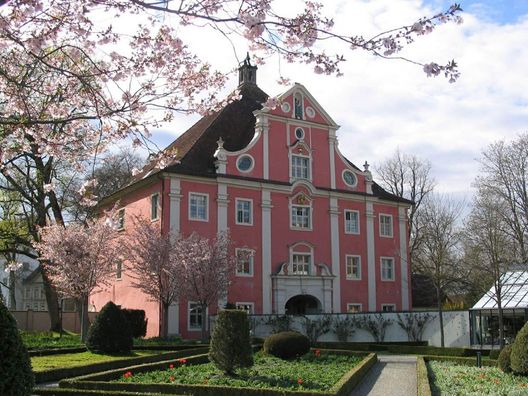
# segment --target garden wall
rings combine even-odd
[[[26,311],[11,311],[11,313],[16,319],[19,330],[28,331],[49,331],[50,327],[50,319],[47,311],[36,311],[28,310]],[[62,312],[62,321],[63,329],[69,331],[77,333],[81,333],[79,313],[77,312]],[[89,317],[90,323],[94,319],[98,312],[89,312]]]
[[[398,314],[394,312],[385,312],[381,313],[334,314],[311,315],[301,316],[291,316],[291,329],[305,333],[304,323],[306,317],[313,320],[327,316],[327,317],[343,319],[347,317],[358,320],[363,316],[370,315],[382,315],[384,319],[393,321],[386,329],[385,342],[401,342],[410,341],[405,331],[397,324]],[[470,339],[469,316],[468,311],[449,311],[443,313],[444,325],[445,347],[470,347]],[[434,346],[440,346],[440,329],[438,313],[433,311],[428,312],[408,312],[400,313],[401,316],[409,314],[427,314],[431,316],[431,320],[424,326],[422,341],[428,341],[429,345]],[[272,333],[273,329],[268,323],[270,317],[277,317],[277,315],[252,315],[253,332],[255,337],[264,337]],[[375,340],[371,334],[365,330],[361,329],[355,328],[354,334],[347,340],[350,342],[374,342]],[[318,341],[337,341],[337,337],[333,331],[319,337]]]

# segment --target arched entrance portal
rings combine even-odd
[[[319,300],[315,297],[311,295],[296,295],[291,298],[286,302],[285,307],[286,314],[295,315],[318,314],[322,312],[321,304]]]

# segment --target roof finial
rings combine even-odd
[[[223,148],[224,143],[224,139],[223,141],[222,137],[219,137],[218,141],[217,142],[218,148]]]
[[[365,172],[369,171],[369,168],[370,166],[366,160],[364,164],[363,163],[364,169]]]

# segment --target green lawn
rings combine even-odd
[[[73,367],[80,366],[109,361],[128,359],[136,357],[146,356],[159,354],[165,351],[133,351],[132,353],[126,354],[116,354],[108,355],[96,354],[89,352],[74,353],[68,354],[63,354],[44,356],[36,356],[31,358],[32,367],[35,372],[47,370],[51,369]]]
[[[318,357],[312,352],[296,360],[286,361],[258,352],[255,356],[255,365],[248,369],[239,369],[236,377],[229,377],[222,374],[212,363],[192,365],[176,361],[173,368],[167,367],[167,370],[133,374],[126,374],[117,381],[123,382],[146,383],[172,383],[222,385],[237,387],[249,387],[273,389],[279,389],[324,391],[329,389],[337,383],[343,375],[359,363],[364,358],[355,356],[331,355],[322,354]]]
[[[433,361],[427,362],[432,393],[435,396],[444,395],[455,396],[472,396],[483,395],[506,396],[513,396],[528,395],[528,378],[504,373],[499,369],[495,367],[488,367],[478,368],[474,366],[469,366],[457,365],[449,362]]]
[[[61,337],[58,332],[20,332],[23,341],[27,348],[32,349],[45,349],[67,347],[76,347],[85,346],[81,342],[79,334],[64,332]]]

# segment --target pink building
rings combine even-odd
[[[361,171],[339,152],[336,135],[338,126],[303,85],[296,84],[280,96],[281,105],[273,110],[262,106],[268,97],[256,84],[256,68],[246,60],[239,70],[241,99],[200,120],[168,147],[178,149],[173,163],[161,170],[147,166],[132,184],[116,193],[104,202],[121,201],[124,232],[130,226],[129,217],[140,214],[158,222],[165,233],[170,230],[187,235],[194,231],[212,237],[219,231],[229,229],[237,250],[249,249],[255,254],[248,260],[240,260],[227,300],[254,314],[408,310],[411,306],[408,255],[407,211],[412,203],[388,193],[373,181],[367,163]],[[158,306],[131,286],[126,271],[119,271],[112,287],[91,299],[98,310],[110,299],[127,308],[145,308],[149,321],[148,336],[158,335]],[[200,311],[191,301],[181,301],[169,311],[169,332],[191,338],[200,336]],[[210,307],[209,312],[214,313],[217,307]]]

